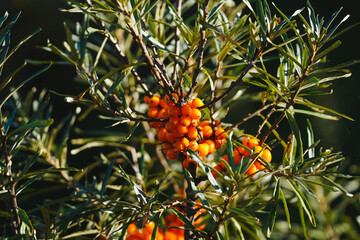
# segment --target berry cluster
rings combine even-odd
[[[149,105],[148,116],[152,118],[156,118],[164,120],[163,122],[152,122],[150,126],[156,129],[157,136],[160,141],[163,142],[163,151],[167,158],[171,160],[176,160],[181,152],[186,156],[183,165],[186,169],[190,161],[192,161],[187,154],[187,147],[198,152],[201,158],[212,153],[218,148],[226,143],[226,134],[218,120],[212,122],[208,121],[201,121],[202,114],[199,108],[203,106],[204,104],[201,99],[196,98],[181,106],[177,106],[174,102],[170,100],[169,95],[162,99],[160,96],[147,97],[146,95],[144,102]],[[173,93],[174,99],[179,100],[179,95]]]
[[[176,214],[169,214],[164,217],[164,224],[166,228],[166,232],[158,228],[155,240],[184,240],[184,229],[180,229],[177,227],[184,227],[184,223],[180,220]],[[130,224],[127,229],[127,235],[126,240],[150,240],[155,226],[155,224],[152,220],[151,222],[145,224],[140,232],[135,223]],[[201,209],[196,212],[194,225],[198,230],[202,230],[206,227],[203,223],[201,225],[202,219],[199,215],[205,210]]]
[[[233,151],[233,158],[234,164],[235,166],[239,164],[242,158],[245,158],[253,154],[254,155],[259,154],[259,157],[263,160],[269,163],[271,162],[272,158],[272,156],[270,150],[266,148],[262,148],[259,144],[258,140],[254,138],[249,138],[247,137],[243,139],[242,144],[247,148],[245,148],[241,146],[236,147]],[[258,160],[256,160],[249,168],[246,173],[248,175],[252,175],[258,171],[263,169],[266,167]],[[218,165],[214,167],[218,172],[222,172],[226,169],[225,164],[221,161],[220,165]],[[228,156],[226,155],[221,158],[225,161],[228,162]],[[212,173],[215,178],[219,176],[218,175],[215,171],[212,171]],[[248,150],[252,150],[251,154],[251,151]]]

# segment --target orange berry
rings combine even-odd
[[[169,119],[170,116],[169,115],[167,110],[165,109],[161,109],[165,111],[162,112],[162,114],[160,118],[161,119]]]
[[[245,137],[242,142],[243,145],[247,147],[248,147],[248,145],[250,138],[246,137]]]
[[[171,122],[175,125],[176,125],[180,122],[180,118],[177,116],[173,117],[172,117],[168,120]]]
[[[135,223],[131,223],[128,227],[127,229],[127,233],[130,234],[132,234],[136,232],[137,229],[138,231],[138,229]]]
[[[210,122],[206,120],[199,123],[200,128],[201,127],[208,126],[210,125]]]
[[[174,129],[175,124],[173,122],[169,121],[165,124],[165,127],[167,131],[168,132],[172,132]]]
[[[210,140],[212,139],[206,139],[204,143],[208,144],[209,148],[209,154],[212,154],[215,150],[215,145],[214,141]]]
[[[166,100],[165,99],[161,99],[160,101],[160,105],[162,108],[166,108],[167,106]]]
[[[169,113],[170,117],[178,117],[179,114],[180,116],[180,111],[179,107],[175,106],[171,106],[169,109]]]
[[[171,160],[176,160],[178,157],[178,151],[177,153],[176,149],[172,148],[168,150],[166,154],[166,157]]]
[[[182,135],[186,134],[188,131],[188,127],[180,124],[176,125],[177,128],[176,128],[179,134]]]
[[[215,137],[218,139],[225,139],[226,135],[225,131],[223,130],[221,126],[218,126],[216,130],[215,131]]]
[[[176,139],[175,146],[178,151],[182,151],[186,150],[186,149],[189,145],[189,140],[186,138],[182,138],[177,140]]]
[[[206,138],[210,138],[213,133],[213,131],[212,127],[208,125],[209,126],[204,126],[202,130],[203,137]]]
[[[248,141],[248,146],[251,150],[252,149],[256,146],[259,146],[259,143],[257,139],[253,138]]]
[[[198,136],[198,132],[196,128],[197,127],[190,126],[188,129],[187,136],[192,139],[196,139]]]
[[[174,136],[171,132],[167,132],[166,135],[166,140],[171,143],[175,142],[176,140]]]
[[[185,169],[187,169],[189,165],[189,158],[185,158],[187,159],[183,160],[182,164]]]
[[[256,168],[255,164],[252,164],[248,170],[246,172],[247,175],[251,175],[257,172],[257,168]]]
[[[150,97],[149,96],[145,96],[144,99],[144,103],[149,104],[150,102]],[[129,226],[130,226],[130,225],[129,224]]]
[[[260,170],[264,169],[265,167],[261,162],[257,161],[254,162],[256,163],[254,163],[257,169]]]
[[[192,120],[191,124],[195,127],[197,127],[199,123],[199,120],[197,119],[192,119]]]
[[[195,98],[192,102],[192,108],[198,108],[204,105],[203,101],[201,99],[197,98]]]
[[[167,132],[165,128],[160,128],[158,132],[157,133],[157,134],[159,141],[164,142],[166,141],[166,136]]]
[[[152,118],[156,118],[159,111],[160,110],[156,107],[150,107],[148,110],[148,117]]]
[[[214,120],[214,125],[217,126],[221,123],[220,122],[219,120]]]
[[[221,173],[223,169],[222,168],[222,167],[218,165],[214,167],[214,169]],[[217,172],[216,174],[216,172],[212,170],[211,172],[214,178],[217,178],[219,176]]]
[[[216,149],[219,148],[227,142],[225,138],[221,139],[215,139],[214,143],[215,141],[215,147]]]
[[[236,151],[233,152],[233,157],[234,165],[235,165],[239,164],[242,158],[242,156]]]
[[[180,123],[185,126],[189,126],[191,123],[192,119],[190,117],[186,116],[183,115],[180,119]]]
[[[166,112],[165,109],[160,109],[157,114],[157,118],[162,119],[163,114]]]
[[[259,153],[262,151],[262,147],[258,146],[255,146],[254,150],[254,154],[258,154]]]
[[[261,157],[265,159],[266,161],[270,163],[272,159],[272,155],[269,149],[264,149],[261,155]]]
[[[179,100],[179,95],[175,93],[170,94],[175,98],[176,102]]]
[[[192,109],[191,119],[192,117],[192,119],[196,119],[197,120],[201,118],[201,114],[200,110],[196,109]]]
[[[197,151],[198,149],[198,143],[195,141],[190,141],[188,147],[194,151]]]
[[[167,142],[166,141],[163,145],[162,151],[166,154],[169,149],[173,148],[173,145],[171,143]]]
[[[181,114],[184,116],[190,117],[192,113],[192,109],[190,105],[188,104],[184,105],[181,107]]]
[[[200,154],[200,156],[204,156],[208,155],[209,151],[209,145],[205,143],[200,143],[202,144],[198,144],[198,151]]]
[[[225,155],[221,157],[223,158],[222,159],[227,162],[228,162],[228,157],[229,156]],[[225,165],[222,160],[221,162],[220,160],[220,164],[223,169],[225,169]]]
[[[160,103],[160,97],[158,96],[154,96],[150,98],[149,103],[150,107],[157,107]]]

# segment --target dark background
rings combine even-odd
[[[55,57],[35,46],[46,46],[47,38],[55,45],[61,48],[65,37],[63,23],[65,19],[76,20],[80,16],[60,11],[59,8],[68,8],[62,0],[0,0],[0,15],[2,16],[5,11],[9,11],[9,18],[13,17],[17,12],[22,11],[20,18],[12,30],[12,46],[17,43],[40,26],[42,31],[25,44],[12,58],[10,62],[6,64],[5,71],[11,72],[23,63],[24,59],[40,59],[44,60]],[[333,85],[334,95],[318,97],[315,102],[345,114],[355,119],[354,122],[344,119],[337,121],[331,121],[320,119],[312,119],[316,139],[321,139],[321,145],[325,148],[333,147],[335,151],[342,151],[346,158],[343,167],[343,171],[358,176],[360,172],[359,164],[360,148],[359,139],[360,129],[359,125],[360,117],[360,96],[359,92],[360,86],[360,66],[356,65],[350,68],[353,74],[350,78],[337,80]],[[35,86],[39,89],[46,88],[61,93],[76,95],[86,88],[73,82],[76,70],[70,66],[54,65],[46,72],[35,79],[21,91],[27,91],[30,87]],[[312,0],[311,3],[317,14],[324,17],[326,21],[329,17],[343,5],[344,8],[337,19],[338,22],[349,13],[351,17],[342,25],[340,29],[360,21],[360,17],[358,5],[358,0],[348,0],[344,1],[334,0]],[[340,37],[343,44],[328,57],[333,65],[360,58],[360,25]],[[63,98],[51,94],[51,99],[54,106],[53,117],[55,121],[64,117],[70,111],[75,107],[64,102]],[[305,6],[306,0],[282,0],[275,1],[277,6],[290,16],[294,11]],[[36,66],[29,66],[16,77],[15,81],[21,81],[42,67]]]

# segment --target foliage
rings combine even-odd
[[[341,153],[321,148],[313,133],[310,117],[321,117],[325,121],[351,118],[314,102],[314,96],[331,94],[331,81],[351,76],[348,67],[359,62],[353,61],[334,66],[328,63],[327,56],[341,44],[336,38],[351,26],[337,33],[339,27],[348,17],[338,20],[339,10],[328,21],[318,17],[310,4],[288,16],[275,5],[271,6],[264,0],[236,4],[231,1],[200,1],[91,0],[87,1],[68,1],[70,8],[63,11],[83,16],[82,22],[65,22],[66,40],[61,48],[50,42],[41,49],[57,54],[59,61],[29,61],[38,64],[67,63],[77,70],[75,80],[85,84],[84,91],[75,96],[53,92],[78,107],[76,112],[53,124],[47,92],[31,90],[23,99],[18,91],[23,85],[47,69],[48,65],[13,88],[1,101],[1,197],[6,208],[1,211],[1,217],[12,220],[4,227],[5,236],[32,238],[68,239],[72,238],[131,239],[131,229],[143,229],[150,239],[168,239],[174,229],[183,233],[185,239],[245,239],[284,238],[291,235],[303,237],[319,238],[320,232],[331,238],[344,234],[349,237],[356,237],[356,232],[339,232],[335,226],[342,220],[331,215],[329,208],[342,192],[343,205],[351,195],[346,187],[359,181],[337,171],[344,158]],[[157,130],[185,114],[180,109],[188,104],[201,111],[201,120],[193,124],[199,132],[198,143],[203,145],[206,138],[216,140],[218,136],[214,133],[224,128],[227,143],[222,142],[211,155],[192,148],[177,148],[178,158],[172,161],[163,145]],[[17,202],[18,198],[36,196],[30,187],[42,181],[47,187],[36,186],[36,191],[48,191],[61,190],[64,194],[58,198],[47,197],[41,205],[24,210]],[[11,56],[33,33],[8,53],[10,42],[10,29],[17,20],[17,14],[7,25],[1,27],[0,38],[1,46],[0,71]],[[153,106],[145,101],[157,95],[180,112],[173,116],[151,115],[149,106],[161,110],[159,103]],[[74,124],[90,120],[94,115],[110,126],[100,131],[92,131],[79,127],[73,129]],[[0,81],[0,93],[17,73],[26,63]],[[238,111],[240,102],[252,102],[254,107],[248,112]],[[212,132],[206,137],[201,123],[208,122]],[[68,161],[69,157],[80,160],[76,169]],[[259,124],[255,130],[247,130],[248,123]],[[251,140],[261,146],[260,150],[245,142]],[[166,219],[175,218],[178,225],[169,225]],[[194,107],[193,99],[202,99],[203,103]],[[270,161],[261,153],[271,150]],[[0,21],[0,27],[7,19],[6,13]],[[339,178],[345,179],[343,186],[336,182]],[[302,115],[309,116],[303,127]],[[92,158],[80,161],[86,155]],[[284,221],[289,228],[281,227]]]

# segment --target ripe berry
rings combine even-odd
[[[145,96],[144,99],[144,103],[149,104],[150,102],[150,97],[149,96]]]
[[[187,136],[192,139],[196,139],[198,136],[198,132],[196,128],[192,126],[191,125],[188,129]]]
[[[154,96],[150,98],[149,103],[150,107],[157,107],[159,105],[160,101],[160,97],[158,96]]]
[[[159,111],[160,110],[156,107],[150,107],[148,110],[148,117],[152,118],[156,118]]]
[[[263,158],[268,162],[270,163],[272,159],[272,155],[270,151],[271,150],[265,149],[264,149],[261,156]]]
[[[159,141],[164,142],[166,141],[166,136],[167,132],[165,128],[160,128],[158,132],[157,133],[157,134]]]
[[[168,142],[166,142],[163,144],[162,151],[166,154],[169,149],[173,148],[172,144]]]
[[[214,169],[221,173],[223,169],[222,168],[222,167],[218,165],[214,167]],[[216,174],[216,172],[212,170],[211,172],[214,178],[217,178],[219,176],[217,172]]]
[[[210,139],[206,139],[204,143],[206,143],[209,147],[209,154],[212,154],[215,150],[215,143]]]
[[[180,116],[180,109],[176,106],[171,106],[168,111],[169,111],[170,118],[171,117],[178,117],[179,114]]]
[[[227,162],[228,162],[228,157],[229,156],[226,155],[222,156],[223,161],[222,159],[220,162],[220,164],[223,169],[225,169],[225,163],[224,165],[223,160]]]
[[[157,118],[162,119],[163,114],[166,112],[165,109],[160,109],[157,114]]]
[[[205,143],[200,143],[202,144],[198,144],[198,152],[199,152],[201,156],[205,156],[208,155],[209,151],[209,145]]]
[[[246,172],[247,175],[251,175],[256,173],[257,172],[257,168],[256,168],[255,164],[252,164],[248,170]]]
[[[196,109],[192,109],[191,119],[192,117],[192,119],[196,119],[197,120],[201,118],[201,114],[200,110]]]
[[[161,99],[160,101],[160,105],[162,108],[166,108],[167,106],[166,100],[165,99]]]
[[[248,141],[248,146],[251,150],[252,149],[256,146],[259,146],[259,143],[257,139],[253,138]]]
[[[217,126],[219,127],[215,130],[215,137],[218,139],[225,139],[226,135],[225,131],[223,130],[221,126]]]
[[[177,153],[176,149],[172,148],[173,149],[169,149],[166,154],[166,157],[171,160],[176,160],[178,157],[178,151]]]
[[[190,117],[192,113],[192,109],[190,105],[188,104],[184,105],[181,107],[181,114],[184,116]]]
[[[176,125],[177,129],[176,127],[178,133],[181,135],[183,135],[187,133],[188,131],[188,127],[181,124]]]
[[[195,98],[192,102],[192,108],[198,108],[204,105],[203,101],[201,99],[197,98]]]
[[[194,151],[197,151],[198,149],[198,143],[195,141],[191,141],[190,140],[189,145],[188,147]]]
[[[264,169],[265,167],[261,162],[257,161],[254,162],[256,163],[254,163],[257,169],[260,170]]]
[[[211,125],[210,124],[210,122],[206,120],[201,122],[200,122],[199,126],[202,127]]]
[[[210,138],[213,133],[213,131],[212,127],[208,125],[209,126],[204,126],[202,130],[203,137],[206,138]]]
[[[191,123],[192,119],[190,117],[186,116],[183,115],[180,119],[180,123],[185,126],[189,126]]]

